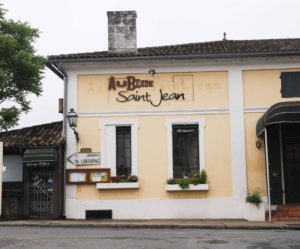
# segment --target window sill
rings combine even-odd
[[[182,189],[178,184],[167,184],[166,186],[166,190],[169,191],[207,191],[208,189],[208,184],[199,184],[197,185],[189,184],[189,188],[186,188]]]
[[[119,183],[98,183],[96,184],[96,188],[100,190],[105,189],[138,189],[139,187],[139,182],[121,182]]]

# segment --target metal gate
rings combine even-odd
[[[30,217],[46,218],[50,218],[53,214],[53,179],[52,181],[53,170],[45,168],[36,168],[31,170],[30,179]]]

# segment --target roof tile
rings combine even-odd
[[[246,56],[253,56],[254,53],[257,56],[261,56],[265,53],[275,56],[289,54],[292,52],[296,55],[300,55],[300,39],[298,38],[291,39],[290,37],[286,39],[276,39],[254,40],[225,40],[208,42],[192,43],[178,45],[174,45],[151,47],[139,48],[136,53],[109,53],[106,51],[70,54],[52,55],[48,57],[48,62],[64,60],[91,59],[127,58],[151,57],[160,56],[175,56],[194,55],[212,57],[221,57],[225,55],[230,57]]]
[[[25,128],[12,130],[5,132],[0,132],[0,141],[3,141],[4,145],[4,149],[14,149],[26,147],[37,147],[54,146],[58,146],[64,142],[62,134],[62,121],[57,121],[59,122],[54,122]]]

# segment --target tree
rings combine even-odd
[[[43,77],[44,61],[45,61],[44,57],[35,54],[36,52],[33,46],[35,39],[39,37],[39,31],[33,28],[27,23],[5,19],[5,11],[0,2],[0,131],[9,129],[18,124],[18,121],[21,113],[27,113],[30,109],[30,102],[28,99],[28,95],[33,94],[36,96],[40,95],[42,91],[42,85],[41,81]]]

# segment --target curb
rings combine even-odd
[[[260,230],[265,230],[269,229],[278,230],[280,229],[285,230],[300,230],[300,224],[260,224],[228,224],[224,223],[208,224],[161,224],[145,223],[141,224],[133,223],[83,223],[75,222],[77,223],[61,222],[14,222],[0,221],[0,227],[48,227],[79,228],[128,228],[135,229],[139,228],[146,229],[227,229]]]

